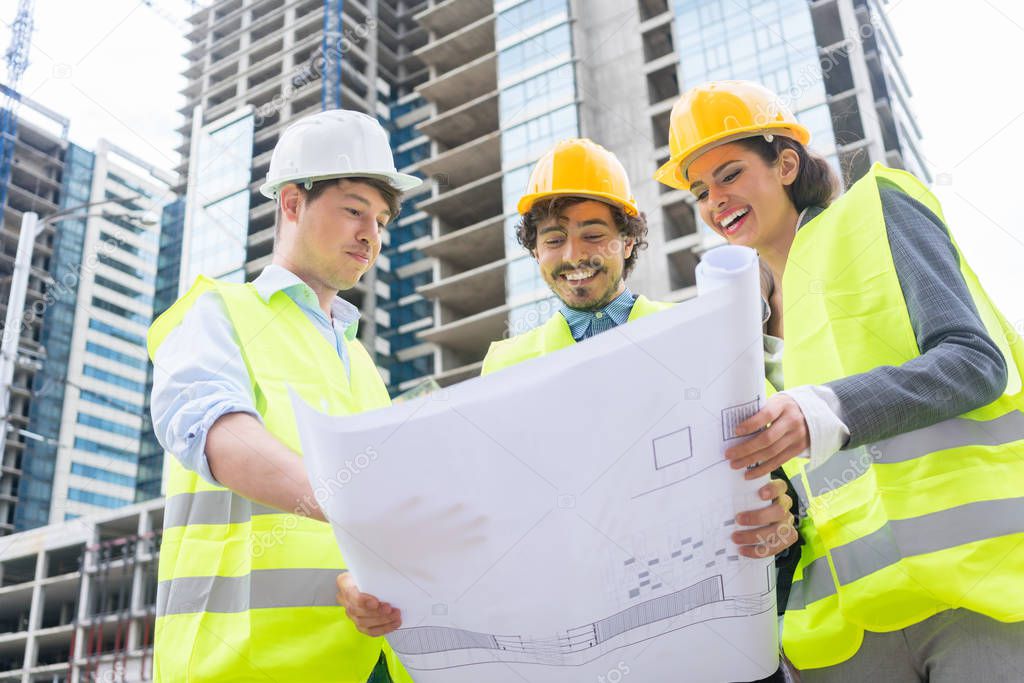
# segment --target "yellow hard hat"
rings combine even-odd
[[[537,162],[530,176],[526,192],[519,201],[517,208],[520,214],[526,214],[536,201],[553,196],[574,196],[589,197],[619,206],[628,214],[634,216],[639,213],[626,171],[615,155],[601,146],[586,138],[572,138],[559,142]]]
[[[724,80],[711,82],[692,88],[681,96],[672,109],[669,136],[670,160],[661,167],[654,176],[659,182],[678,189],[687,190],[691,186],[687,176],[688,167],[697,157],[714,147],[740,139],[764,135],[779,135],[792,138],[805,145],[810,141],[810,131],[799,122],[778,96],[760,84],[748,81]]]

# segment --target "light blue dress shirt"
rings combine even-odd
[[[588,311],[576,309],[563,305],[561,309],[561,313],[567,322],[574,340],[578,342],[627,322],[636,299],[627,287],[624,291],[602,309],[597,311]]]
[[[240,353],[238,338],[229,320],[221,298],[215,291],[209,291],[200,296],[178,326],[168,335],[155,354],[151,410],[155,434],[163,447],[177,458],[185,468],[196,472],[210,483],[218,484],[211,473],[205,452],[205,443],[209,428],[223,415],[234,412],[248,413],[258,418],[250,377]],[[344,340],[356,338],[360,313],[356,307],[338,297],[332,301],[332,318],[325,315],[313,290],[294,274],[280,266],[270,265],[252,282],[259,294],[268,303],[273,294],[282,291],[295,302],[320,334],[334,346],[349,374],[349,360]]]

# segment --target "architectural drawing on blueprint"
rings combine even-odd
[[[723,267],[709,275],[722,283],[671,309],[623,325],[564,350],[383,410],[343,417],[324,416],[302,401],[293,401],[305,461],[315,489],[332,489],[340,464],[371,444],[377,458],[321,503],[358,587],[401,609],[404,625],[387,639],[417,683],[566,683],[598,680],[627,661],[632,681],[675,683],[684,669],[688,681],[757,680],[779,666],[773,561],[742,557],[731,539],[737,512],[766,506],[756,492],[768,480],[747,480],[723,458],[736,426],[763,404],[764,383],[757,259],[751,249],[728,247],[707,253],[701,267],[725,255]],[[608,394],[609,368],[629,368],[614,374],[615,392],[629,400],[594,400]]]
[[[444,626],[418,626],[400,629],[387,638],[410,670],[433,670],[496,662],[540,664],[574,668],[628,646],[709,621],[775,613],[775,572],[773,564],[756,568],[761,581],[737,581],[741,559],[727,540],[735,525],[734,518],[720,505],[698,520],[687,520],[682,524],[661,526],[621,542],[646,552],[623,559],[607,554],[604,579],[617,595],[612,599],[623,608],[603,618],[547,634],[494,634]]]

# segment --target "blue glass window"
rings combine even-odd
[[[568,9],[566,0],[527,0],[498,14],[495,27],[496,33],[496,39],[499,43],[506,39],[545,21],[568,18]]]
[[[100,309],[105,310],[128,320],[144,325],[149,323],[149,316],[135,312],[94,296],[92,299],[92,305]]]
[[[105,254],[99,254],[96,259],[101,263],[149,284],[153,284],[153,275],[149,273],[142,271],[122,261],[113,258]]]
[[[152,297],[122,284],[97,274],[94,279],[95,283],[112,291],[135,300],[144,305],[152,306]]]
[[[86,364],[83,368],[83,374],[117,386],[137,391],[141,393],[145,391],[145,386],[144,384],[104,370]]]
[[[131,333],[99,320],[91,319],[89,322],[89,328],[116,338],[142,347],[146,347],[146,342],[145,337]]]
[[[68,499],[93,505],[110,508],[116,508],[128,505],[131,501],[125,500],[111,496],[88,491],[84,491],[76,488],[68,488]]]
[[[547,63],[556,64],[571,60],[571,36],[569,24],[565,23],[555,27],[501,51],[498,56],[498,75],[500,84],[513,83],[541,65]]]
[[[74,448],[80,450],[97,454],[129,462],[136,462],[138,458],[138,453],[112,447],[84,438],[76,437],[74,440]]]
[[[556,142],[565,138],[573,137],[578,134],[577,108],[574,104],[554,111],[522,124],[513,127],[503,132],[501,145],[502,149],[502,166],[506,169],[512,169],[535,161]]]
[[[147,361],[106,347],[91,341],[86,342],[86,351],[102,357],[110,359],[137,369],[144,370],[147,366]]]
[[[71,468],[71,473],[93,479],[128,487],[134,487],[135,483],[134,477],[129,476],[113,472],[103,469],[79,463],[72,463]]]
[[[143,406],[116,398],[110,397],[87,390],[80,390],[80,397],[81,399],[95,404],[124,411],[135,416],[140,415],[143,410]]]
[[[134,438],[138,438],[140,434],[138,429],[134,427],[98,417],[85,413],[78,413],[77,418],[77,423],[87,426],[92,427],[123,436]]]
[[[508,127],[542,114],[554,108],[572,103],[576,96],[573,64],[569,63],[535,76],[503,90],[499,95],[500,108],[499,113],[503,127]]]

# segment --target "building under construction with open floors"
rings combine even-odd
[[[698,254],[716,239],[699,225],[691,196],[653,182],[652,172],[667,159],[670,108],[683,90],[707,80],[735,78],[760,81],[783,95],[814,135],[813,147],[830,158],[848,181],[858,178],[877,160],[930,177],[918,151],[919,132],[909,109],[909,88],[899,68],[899,47],[883,15],[884,0],[761,0],[745,3],[708,0],[448,0],[432,2],[413,18],[428,31],[428,42],[413,53],[429,68],[429,79],[417,88],[430,110],[418,128],[430,141],[430,156],[417,166],[424,175],[446,180],[431,184],[431,195],[417,205],[430,219],[430,234],[419,241],[418,250],[433,260],[433,278],[417,290],[434,304],[432,325],[417,334],[433,351],[436,378],[444,385],[475,376],[491,341],[536,326],[557,309],[531,258],[515,243],[516,203],[526,184],[531,165],[560,138],[588,136],[617,154],[633,181],[633,190],[650,226],[649,244],[630,280],[631,289],[657,299],[680,300],[693,295]]]
[[[70,683],[100,681],[133,683],[153,679],[153,640],[156,609],[157,567],[163,523],[163,499],[156,499],[99,515],[62,522],[0,538],[0,683]]]
[[[240,281],[253,278],[271,262],[275,219],[274,203],[258,193],[267,173],[272,152],[283,128],[302,116],[325,109],[343,107],[376,116],[390,125],[398,164],[409,166],[417,159],[417,131],[398,120],[415,121],[415,86],[427,79],[426,71],[413,52],[426,41],[426,33],[412,18],[427,3],[398,0],[266,0],[262,2],[223,0],[208,5],[191,16],[184,97],[181,153],[185,160],[180,170],[188,179],[181,267],[182,289],[187,288],[198,273]],[[406,236],[417,233],[415,190],[403,208],[403,216],[379,265],[343,296],[361,308],[360,339],[380,359],[393,359],[391,340],[401,345],[390,323],[409,316],[395,301],[391,290],[413,289],[389,269],[390,258]],[[383,362],[385,373],[394,368],[399,376],[411,376],[411,371],[390,360]]]
[[[0,536],[15,530],[19,500],[34,493],[32,477],[48,475],[47,463],[33,460],[29,455],[36,441],[31,437],[30,422],[33,416],[33,396],[44,381],[37,376],[48,358],[43,349],[45,296],[50,277],[50,262],[61,248],[54,227],[48,225],[37,239],[32,256],[24,311],[18,335],[4,333],[17,347],[3,350],[13,352],[15,362],[7,415],[7,433],[3,435],[2,460],[0,464]],[[45,215],[61,210],[68,195],[65,184],[67,165],[84,156],[85,152],[67,140],[69,120],[26,97],[19,97],[21,104],[8,186],[3,206],[0,236],[0,307],[5,318],[13,280],[15,261],[23,216],[27,211]],[[70,235],[64,242],[75,242]]]
[[[625,165],[650,226],[649,244],[629,282],[634,290],[659,299],[681,300],[693,295],[698,254],[715,239],[700,226],[689,194],[658,185],[650,176],[668,157],[668,121],[673,102],[685,88],[709,79],[738,78],[757,80],[781,93],[814,135],[814,145],[851,181],[877,160],[929,177],[918,151],[919,133],[909,107],[910,91],[899,67],[900,49],[883,15],[884,0],[764,0],[736,4],[721,0],[418,0],[310,0],[250,2],[220,0],[193,15],[182,151],[188,158],[189,193],[182,272],[185,285],[196,272],[252,279],[271,259],[275,207],[257,193],[281,128],[306,113],[341,106],[377,115],[390,129],[399,168],[428,180],[406,203],[377,269],[345,295],[364,310],[360,335],[385,371],[393,394],[411,388],[428,375],[447,385],[476,375],[490,341],[526,330],[557,310],[531,258],[515,243],[516,201],[525,187],[531,165],[558,139],[588,136],[616,153]],[[201,267],[191,253],[210,253],[212,243],[225,262]]]

